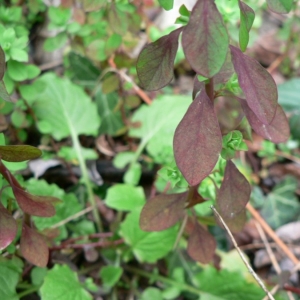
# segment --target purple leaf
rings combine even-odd
[[[205,200],[198,192],[198,186],[190,186],[189,189],[187,199],[187,204],[186,208],[189,208],[201,203],[205,202]]]
[[[288,121],[286,116],[283,110],[279,104],[278,106],[273,121],[268,125],[262,123],[252,111],[244,100],[240,99],[242,107],[247,118],[251,126],[255,132],[266,139],[270,140],[274,143],[281,143],[286,142],[289,138],[290,134],[290,130]]]
[[[4,83],[3,80],[0,80],[0,99],[1,97],[4,101],[11,102],[13,101],[11,100],[9,95],[7,91]]]
[[[207,176],[208,176],[214,167],[217,161],[222,148],[222,140],[221,133],[212,102],[208,97],[204,89],[202,90],[189,107],[186,113],[176,129],[173,142],[175,159],[178,167],[189,184],[189,185],[194,186],[198,184]]]
[[[19,162],[23,161],[37,158],[41,156],[42,154],[41,150],[35,147],[26,145],[11,145],[9,146],[0,146],[0,156],[3,160],[11,162]]]
[[[185,201],[186,203],[188,192],[176,194],[162,194],[155,197],[147,201],[142,210],[140,217],[140,226],[142,230],[147,231],[159,231],[164,230],[172,226],[178,222],[184,215]]]
[[[234,68],[238,76],[238,80],[241,88],[245,94],[248,105],[255,114],[260,121],[265,124],[270,124],[274,118],[277,106],[278,94],[276,85],[271,75],[254,59],[244,54],[236,47],[230,46]]]
[[[192,11],[188,25],[183,30],[182,39],[182,43],[185,55],[191,66],[197,73],[205,77],[210,78],[220,71],[221,68],[225,61],[228,50],[228,36],[226,28],[224,25],[222,17],[215,5],[214,1],[208,0],[200,0],[202,1],[197,1]]]
[[[216,248],[216,242],[213,236],[206,230],[196,221],[195,222],[194,227],[188,241],[188,247],[187,249],[188,253],[191,257],[191,258],[204,264],[206,264],[212,261]]]
[[[147,90],[156,90],[160,89],[168,84],[173,78],[173,74],[174,62],[178,47],[178,38],[183,28],[179,28],[168,35],[162,37],[156,41],[145,46],[145,47],[141,52],[138,58],[137,65],[137,73],[142,87]]]
[[[223,181],[217,195],[217,204],[219,212],[222,217],[230,218],[234,218],[234,216],[239,214],[245,207],[250,198],[251,188],[249,183],[242,173],[237,169],[233,162],[229,160],[226,165],[224,177]]]
[[[20,250],[22,255],[26,260],[35,265],[39,267],[46,267],[49,259],[49,250],[46,242],[43,236],[36,231],[37,230],[30,228],[27,224],[23,224],[21,237],[20,244]]]
[[[291,8],[292,10],[293,0],[267,0],[267,2],[269,9],[276,13],[283,14],[290,12]]]
[[[1,250],[7,247],[14,239],[17,233],[17,224],[15,220],[12,216],[0,202],[0,250]]]
[[[193,87],[192,98],[194,99],[201,90],[205,88],[205,86],[204,82],[200,82],[197,77],[197,74],[194,79],[194,83]]]
[[[12,186],[13,192],[18,203],[21,209],[26,213],[34,216],[47,217],[51,217],[55,215],[55,209],[53,204],[59,202],[60,200],[54,197],[48,196],[40,196],[32,195],[22,189],[15,186]]]
[[[243,209],[240,213],[231,218],[232,217],[222,217],[224,221],[232,233],[237,233],[241,231],[244,227],[247,220],[246,209]],[[219,226],[223,227],[222,225]]]

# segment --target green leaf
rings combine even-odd
[[[12,79],[16,81],[22,81],[28,78],[27,75],[28,75],[27,72],[25,65],[23,63],[11,60],[9,60],[7,64],[8,68],[7,67],[7,72],[8,74],[11,78]]]
[[[142,187],[136,187],[126,184],[117,184],[112,187],[108,189],[106,197],[105,202],[107,206],[115,209],[121,211],[131,211],[138,207],[141,207],[145,202],[145,195]]]
[[[47,273],[47,268],[35,267],[34,267],[31,272],[30,275],[32,284],[38,286],[42,284]]]
[[[166,230],[158,232],[146,232],[140,229],[139,222],[141,208],[138,208],[127,215],[125,220],[121,224],[120,229],[120,233],[123,238],[127,244],[131,246],[131,249],[138,260],[141,262],[155,263],[159,259],[167,255],[172,249],[174,245],[176,239],[177,233],[177,226],[174,226]]]
[[[261,210],[261,215],[272,228],[276,229],[285,224],[296,220],[299,215],[300,211],[300,205],[298,200],[295,194],[297,187],[297,180],[292,177],[286,177],[284,180],[277,184],[273,190],[268,194],[267,198],[264,202],[263,208]]]
[[[118,34],[114,33],[107,39],[105,46],[106,55],[109,56],[112,54],[121,46],[122,42],[122,36]]]
[[[21,49],[16,48],[12,48],[10,52],[11,59],[12,59],[19,62],[27,62],[28,60],[28,53],[25,51]]]
[[[64,27],[68,22],[71,17],[72,11],[71,13],[71,9],[60,6],[61,7],[50,6],[49,9],[48,13],[51,23],[57,27]]]
[[[142,139],[141,143],[147,147],[147,150],[157,163],[170,163],[173,159],[173,139],[175,130],[180,121],[181,120],[191,101],[190,97],[173,95],[167,95],[156,98],[151,106],[143,105],[135,112],[131,121],[140,125],[130,129],[129,134],[130,136],[140,138]]]
[[[125,151],[124,152],[120,152],[116,154],[113,160],[113,165],[117,168],[122,169],[126,167],[126,165],[130,163],[135,156],[135,152]]]
[[[121,277],[123,272],[123,270],[121,267],[113,266],[105,266],[103,267],[102,267],[99,274],[101,279],[104,286],[105,287],[111,287],[115,286]]]
[[[41,296],[43,300],[72,300],[76,299],[81,300],[91,300],[92,296],[83,288],[81,283],[79,282],[77,274],[70,269],[67,265],[60,265],[56,264],[52,269],[48,271],[43,284],[40,290]]]
[[[226,28],[224,25],[223,20],[214,2],[210,0],[203,0],[201,1],[197,1],[192,11],[188,25],[184,27],[182,35],[182,43],[185,55],[191,66],[195,70],[197,74],[210,78],[219,72],[226,59],[228,50],[229,40]]]
[[[35,147],[26,145],[13,145],[9,146],[0,146],[0,156],[3,160],[11,162],[19,162],[37,158],[41,156],[42,155],[42,151]]]
[[[47,73],[36,81],[37,84],[43,84],[45,88],[31,106],[36,115],[37,119],[47,123],[48,127],[43,129],[43,133],[50,134],[57,140],[68,137],[72,133],[78,136],[80,134],[96,135],[100,124],[100,120],[95,105],[80,87],[76,86],[68,80],[57,77],[54,73]]]
[[[253,300],[262,299],[264,296],[264,291],[257,285],[250,283],[243,278],[239,273],[231,272],[224,270],[220,271],[210,266],[209,266],[195,276],[193,281],[200,289],[204,293],[201,293],[201,300]]]
[[[267,0],[267,2],[269,9],[277,13],[285,14],[286,13],[290,12],[292,8],[294,0]]]
[[[0,299],[3,300],[18,300],[19,298],[17,295],[16,290],[16,286],[19,281],[20,276],[23,270],[23,264],[22,260],[16,257],[13,257],[9,260],[2,257],[0,259]]]
[[[10,98],[9,94],[8,94],[4,83],[2,79],[0,82],[0,98],[4,100],[4,101],[11,102],[13,101]]]
[[[154,300],[152,299],[159,300],[167,299],[169,298],[164,298],[162,293],[160,289],[152,287],[147,287],[142,294],[141,299],[142,300]]]
[[[124,175],[123,179],[126,184],[136,185],[139,183],[142,173],[142,167],[140,163],[136,162],[136,163],[131,164],[128,169]]]
[[[35,65],[29,64],[31,65],[26,65],[27,74],[27,78],[30,79],[32,79],[38,76],[41,72],[41,70]]]
[[[48,52],[53,52],[53,51],[61,48],[66,44],[68,37],[66,33],[64,32],[62,32],[56,35],[57,36],[51,37],[46,39],[44,45],[44,50]]]
[[[178,47],[178,39],[182,29],[180,28],[173,31],[169,34],[160,38],[156,41],[145,46],[139,55],[136,67],[138,76],[142,87],[147,90],[157,90],[165,86],[172,80],[173,76],[174,61],[175,59]]]
[[[162,8],[163,7],[166,11],[167,9],[167,11],[172,9],[173,8],[174,0],[158,0],[158,1]]]
[[[2,81],[5,71],[6,68],[5,63],[5,54],[2,48],[0,46],[0,80]]]
[[[243,2],[239,0],[240,14],[240,20],[239,39],[240,48],[243,52],[246,50],[249,40],[249,33],[254,21],[255,15],[253,9]]]
[[[65,146],[61,147],[57,154],[60,157],[66,160],[67,161],[72,162],[76,164],[78,164],[78,159],[76,151],[73,147],[72,147]],[[97,152],[93,149],[81,147],[81,151],[83,156],[85,160],[94,160],[98,158],[98,156]]]
[[[104,134],[108,134],[114,136],[122,134],[126,129],[122,119],[121,114],[119,107],[119,98],[117,93],[101,94],[103,93],[98,92],[96,96],[96,100],[98,111],[102,121],[100,128],[100,133]]]

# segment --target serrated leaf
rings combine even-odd
[[[237,48],[233,46],[230,47],[233,65],[238,77],[239,84],[245,95],[246,99],[248,105],[260,121],[264,124],[270,124],[274,118],[277,106],[278,94],[276,85],[271,75],[254,59],[244,54]]]
[[[32,108],[37,118],[48,125],[43,128],[43,133],[50,134],[56,139],[60,140],[69,136],[71,132],[77,135],[84,134],[96,136],[100,123],[100,119],[97,113],[96,105],[91,100],[84,92],[81,88],[75,85],[68,80],[57,77],[54,73],[48,73],[40,77],[36,82],[36,84],[41,84],[45,86],[44,90],[39,94],[32,104]]]
[[[257,134],[258,134],[274,143],[281,143],[285,142],[289,139],[290,133],[289,124],[286,116],[283,110],[280,105],[278,105],[274,118],[270,124],[263,124],[252,111],[249,107],[245,101],[241,100],[242,107],[247,118],[251,126]]]
[[[9,146],[0,146],[0,156],[3,160],[11,162],[19,162],[37,158],[41,156],[42,154],[41,150],[35,147],[26,145],[13,145]]]
[[[176,224],[184,215],[185,203],[187,199],[188,193],[184,192],[185,193],[171,194],[161,194],[154,197],[148,200],[144,206],[141,213],[140,218],[140,226],[142,230],[147,231],[161,231],[166,229]]]
[[[76,299],[81,300],[91,300],[92,296],[84,289],[78,278],[77,273],[73,271],[66,265],[60,265],[56,264],[52,269],[48,271],[43,284],[40,290],[41,295],[43,300],[72,300]]]
[[[0,49],[0,80],[2,81],[5,71],[5,54],[1,46]]]
[[[106,205],[119,211],[131,211],[138,207],[141,207],[145,202],[145,195],[143,189],[140,187],[136,187],[126,184],[117,184],[112,187],[108,189],[105,201]]]
[[[240,48],[243,52],[246,50],[249,40],[249,33],[254,21],[255,15],[253,9],[243,2],[239,0],[240,16],[240,21],[239,38],[239,42]]]
[[[136,67],[138,76],[142,87],[147,90],[156,90],[160,89],[168,84],[173,78],[173,74],[174,62],[178,47],[178,39],[181,32],[183,28],[180,28],[167,35],[162,37],[156,41],[145,46],[139,55]]]
[[[12,258],[8,259],[6,259],[3,257],[0,258],[0,299],[3,300],[18,300],[19,298],[16,291],[16,287],[18,283],[23,270],[23,263],[21,259],[13,256]]]
[[[34,229],[23,223],[20,244],[20,250],[23,257],[31,263],[37,266],[42,267],[46,267],[49,257],[49,250],[46,242],[43,236]]]
[[[0,201],[0,250],[1,250],[7,247],[14,239],[17,233],[17,224],[14,218],[13,217],[5,208]]]
[[[294,1],[292,0],[267,0],[268,8],[274,12],[281,14],[285,14],[291,11],[293,4]]]
[[[139,109],[135,113],[130,122],[136,122],[141,125],[130,129],[129,134],[132,137],[142,138],[141,143],[146,146],[148,153],[153,157],[155,162],[160,163],[170,163],[173,159],[173,138],[176,127],[183,116],[191,101],[190,97],[186,96],[166,95],[155,99],[151,106],[145,105],[141,105]]]
[[[140,262],[145,262],[154,263],[159,259],[167,255],[167,254],[173,247],[176,239],[177,233],[177,226],[174,226],[163,231],[157,232],[147,232],[140,229],[139,222],[140,217],[141,209],[136,209],[127,215],[125,220],[121,223],[120,230],[120,234],[124,239],[126,243],[131,246],[131,249],[136,257]]]
[[[218,73],[225,61],[228,50],[229,40],[226,28],[224,25],[222,17],[215,5],[214,1],[208,0],[203,0],[201,1],[197,1],[192,11],[188,25],[184,28],[182,36],[182,43],[185,55],[191,66],[197,73],[209,78],[213,77],[214,75]]]
[[[195,98],[182,120],[179,124],[175,132],[173,146],[174,144],[174,156],[178,167],[189,184],[192,186],[199,184],[205,177],[209,175],[218,160],[222,147],[222,140],[221,133],[215,113],[213,104],[206,94],[205,90],[202,90],[200,94]]]
[[[204,264],[206,264],[212,261],[216,248],[216,241],[213,236],[198,223],[198,221],[195,221],[194,226],[188,241],[188,246],[187,250],[189,255],[195,260],[200,262]]]
[[[51,217],[55,215],[55,209],[53,204],[59,202],[60,200],[54,197],[48,196],[39,196],[33,195],[16,186],[12,186],[13,190],[13,192],[20,207],[24,212],[34,216],[47,217]]]
[[[226,165],[223,181],[220,188],[218,192],[217,201],[218,210],[222,217],[232,218],[242,212],[250,198],[251,190],[250,184],[244,176],[236,167],[233,162],[229,160]]]
[[[275,186],[275,188],[268,194],[267,198],[264,202],[263,208],[260,210],[262,216],[274,230],[283,225],[293,221],[299,216],[300,210],[300,205],[298,200],[295,194],[297,187],[297,180],[294,178],[289,176]]]

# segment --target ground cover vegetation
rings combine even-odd
[[[297,1],[287,0],[248,1],[198,0],[190,6],[167,0],[122,1],[81,0],[44,1],[40,0],[2,0],[0,8],[0,148],[0,298],[5,300],[20,299],[223,299],[298,299],[300,292],[298,285],[299,202],[299,129],[300,51],[299,47],[300,11]],[[173,9],[178,14],[173,24],[165,26],[158,16]],[[249,254],[245,261],[262,280],[255,281],[240,256],[240,248]]]

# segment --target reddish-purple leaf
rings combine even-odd
[[[213,81],[215,86],[217,85],[224,84],[230,79],[234,72],[231,55],[230,51],[228,51],[225,61],[222,67],[218,73],[213,77]]]
[[[210,0],[200,0],[202,1],[197,1],[192,11],[188,25],[183,30],[182,39],[182,43],[185,55],[191,66],[197,73],[208,78],[212,77],[219,72],[225,61],[228,50],[228,36],[226,28],[224,25],[222,17],[215,5],[214,1]]]
[[[34,216],[47,217],[51,217],[55,215],[55,209],[53,204],[59,202],[60,200],[54,197],[48,196],[40,196],[32,195],[29,193],[20,188],[13,186],[12,186],[15,197],[21,209],[26,213]]]
[[[192,232],[189,238],[187,251],[191,258],[204,264],[211,262],[214,256],[214,255],[216,248],[216,242],[213,236],[206,230],[196,221]]]
[[[283,110],[279,104],[278,106],[273,121],[268,125],[262,123],[256,116],[249,107],[245,101],[241,99],[242,107],[247,118],[251,126],[255,132],[266,139],[270,140],[274,143],[281,143],[286,142],[289,138],[290,134],[290,130],[288,121],[286,116]]]
[[[0,80],[2,80],[5,72],[5,55],[3,50],[0,46]]]
[[[0,80],[0,99],[1,97],[4,101],[11,102],[13,101],[11,100],[9,95],[7,91],[4,83],[3,80]]]
[[[222,217],[231,218],[240,213],[245,207],[250,198],[251,188],[249,183],[242,173],[237,169],[233,162],[229,160],[227,163],[225,170],[224,178],[220,188],[218,192],[217,200],[217,204],[219,212]]]
[[[23,161],[37,158],[41,156],[42,154],[41,150],[35,147],[26,145],[10,145],[8,146],[0,146],[0,156],[3,160],[11,162],[19,162]]]
[[[229,217],[223,217],[223,220],[226,224],[232,233],[236,233],[241,231],[244,227],[247,220],[246,209],[243,209],[240,213],[231,218]],[[221,226],[222,228],[222,225]]]
[[[238,76],[239,84],[245,95],[248,105],[262,123],[266,124],[270,124],[274,118],[277,106],[278,94],[276,85],[271,75],[254,59],[244,54],[237,47],[230,46],[234,68]]]
[[[200,82],[197,77],[197,74],[194,79],[194,83],[193,87],[192,98],[194,99],[201,90],[205,88],[205,86],[204,82]]]
[[[172,226],[178,222],[184,215],[185,201],[186,203],[188,192],[176,194],[162,194],[155,197],[147,201],[142,210],[140,217],[140,226],[142,230],[147,231],[159,231],[164,230]]]
[[[0,250],[1,250],[7,247],[14,239],[17,233],[17,224],[15,220],[12,216],[5,208],[0,201]]]
[[[220,128],[214,110],[213,104],[206,94],[205,90],[202,90],[189,107],[186,113],[176,129],[173,142],[174,146],[174,155],[178,167],[189,184],[192,186],[199,184],[204,178],[208,176],[214,167],[217,161],[222,148],[222,140]]]
[[[43,236],[36,231],[37,230],[30,228],[27,224],[23,224],[21,237],[20,244],[20,250],[22,255],[26,260],[35,265],[39,267],[46,267],[49,257],[49,250],[46,242]]]
[[[274,12],[281,14],[285,14],[289,12],[292,8],[293,2],[295,1],[291,0],[267,0],[268,8]]]
[[[174,62],[178,47],[178,39],[181,32],[183,28],[179,28],[168,35],[162,37],[156,41],[145,46],[139,55],[136,67],[138,76],[142,87],[147,90],[156,90],[160,89],[168,84],[173,78],[173,74]]]

